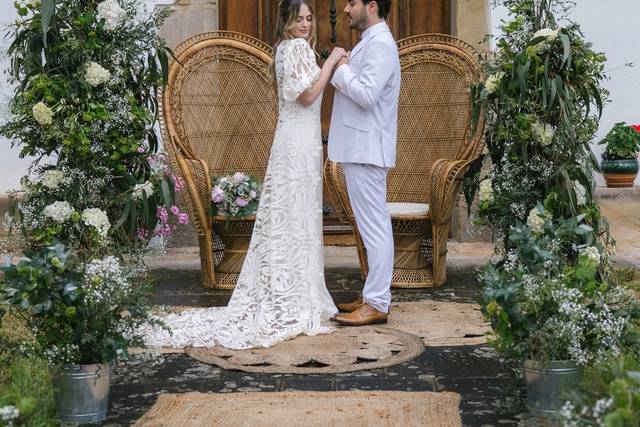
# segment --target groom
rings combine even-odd
[[[350,202],[358,228],[367,251],[369,273],[361,297],[351,303],[338,305],[338,309],[349,313],[337,315],[334,319],[337,323],[348,326],[386,323],[391,299],[390,285],[392,279],[394,252],[390,214],[386,201],[386,178],[388,170],[395,165],[398,99],[400,91],[400,64],[396,43],[385,21],[391,7],[391,0],[349,0],[344,10],[349,19],[350,26],[361,34],[361,40],[351,52],[348,61],[345,57],[338,65],[331,82],[336,89],[333,107],[328,147],[328,155],[331,160],[342,164],[347,184]]]

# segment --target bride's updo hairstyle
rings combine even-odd
[[[300,13],[300,9],[302,5],[306,5],[312,16],[312,22],[310,34],[307,40],[314,50],[317,42],[316,23],[316,17],[312,5],[306,0],[281,0],[279,4],[277,18],[275,33],[273,51],[274,58],[270,66],[270,73],[272,85],[277,93],[277,87],[275,65],[275,57],[278,45],[284,40],[289,40],[295,38],[291,30],[294,26]]]

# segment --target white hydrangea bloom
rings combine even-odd
[[[574,189],[574,190],[576,194],[577,203],[580,207],[581,206],[585,205],[587,202],[587,193],[586,189],[579,181],[575,180],[573,181]]]
[[[533,133],[536,137],[541,143],[542,145],[547,146],[552,143],[554,135],[554,131],[552,126],[550,124],[542,123],[538,121],[532,124],[532,129]]]
[[[53,113],[51,109],[42,102],[38,102],[38,103],[34,105],[32,109],[32,113],[35,119],[39,124],[44,126],[52,124],[52,119]]]
[[[108,218],[106,213],[102,210],[98,208],[88,208],[83,211],[82,215],[82,219],[85,224],[92,227],[96,228],[98,232],[102,237],[106,237],[107,233],[111,226]]]
[[[13,420],[17,419],[20,415],[19,409],[12,405],[7,405],[0,408],[0,421],[3,421],[7,423],[7,425],[11,426]]]
[[[558,36],[559,32],[559,29],[554,30],[550,28],[543,28],[534,33],[533,37],[531,38],[534,39],[540,37],[545,37],[546,41],[548,42],[552,42],[556,40]]]
[[[45,207],[44,211],[44,215],[49,218],[50,218],[59,223],[64,223],[70,218],[74,211],[70,204],[66,201],[57,201]]]
[[[538,233],[542,231],[542,228],[545,222],[545,219],[540,212],[536,206],[529,213],[527,219],[527,225],[531,228],[534,233]]]
[[[494,93],[497,89],[502,79],[505,75],[505,73],[503,72],[499,72],[488,77],[485,82],[485,88],[488,93]]]
[[[600,263],[601,255],[597,247],[591,246],[586,248],[581,251],[581,254],[586,256],[589,259],[599,264]]]
[[[95,62],[88,62],[85,68],[85,79],[91,86],[95,87],[107,82],[111,78],[111,74],[108,70],[104,68],[99,64]]]
[[[65,177],[62,171],[54,169],[48,170],[43,173],[41,180],[42,185],[50,189],[55,189],[63,182]]]
[[[100,19],[104,19],[105,23],[105,30],[111,31],[118,27],[125,20],[127,16],[127,12],[120,6],[117,0],[105,0],[98,5],[97,9],[98,13],[97,17],[100,21]]]
[[[494,199],[492,184],[492,179],[485,179],[480,183],[479,188],[479,198],[480,202],[492,203]]]
[[[149,181],[144,182],[146,183],[140,184],[136,184],[133,189],[132,196],[135,200],[139,200],[143,198],[143,194],[147,198],[153,195],[154,189],[154,185]]]

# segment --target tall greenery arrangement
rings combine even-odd
[[[483,312],[493,326],[495,346],[516,359],[554,360],[572,360],[583,365],[619,354],[630,325],[629,318],[638,316],[638,309],[628,292],[608,282],[608,255],[613,243],[608,235],[606,221],[593,197],[594,182],[593,173],[599,165],[590,148],[608,94],[603,87],[605,55],[594,51],[585,39],[578,25],[567,18],[573,3],[566,0],[502,0],[512,16],[502,27],[503,35],[497,41],[497,50],[486,57],[486,79],[472,90],[475,117],[485,113],[488,124],[486,138],[491,167],[483,178],[479,162],[467,179],[467,197],[472,198],[479,185],[479,219],[493,229],[504,245],[499,258],[484,268],[479,277],[484,290]]]
[[[0,284],[0,300],[24,318],[35,334],[38,346],[51,363],[96,363],[112,361],[138,341],[135,331],[147,318],[149,288],[140,257],[154,234],[167,235],[189,219],[174,203],[175,194],[184,184],[172,172],[164,155],[158,152],[158,139],[154,130],[158,111],[156,101],[157,93],[167,75],[169,51],[158,34],[158,28],[167,16],[166,12],[147,13],[140,0],[28,0],[14,2],[19,18],[11,30],[12,43],[8,50],[11,63],[9,73],[16,90],[9,106],[10,115],[0,127],[0,132],[20,148],[21,155],[35,157],[30,176],[22,179],[24,194],[19,207],[19,227],[25,238],[24,257],[3,267],[4,275]]]

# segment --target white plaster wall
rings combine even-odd
[[[598,133],[594,142],[598,142],[616,122],[624,121],[630,124],[640,124],[640,47],[638,43],[640,39],[640,2],[636,0],[578,0],[571,18],[581,25],[586,38],[593,43],[595,50],[605,52],[608,59],[606,67],[610,79],[604,84],[610,92],[611,102],[605,106]],[[494,35],[499,34],[498,24],[508,16],[504,8],[499,7],[492,10],[492,24]],[[594,144],[592,148],[599,160],[602,147]],[[633,63],[634,67],[623,67],[627,63]],[[603,183],[602,177],[597,175],[598,183]],[[640,176],[636,181],[636,185],[640,185]]]

